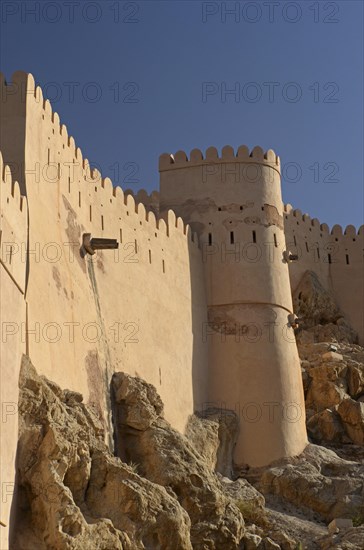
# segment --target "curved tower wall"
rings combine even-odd
[[[289,324],[289,317],[293,312],[288,267],[284,254],[286,248],[281,193],[279,160],[272,150],[265,153],[257,146],[250,155],[246,147],[240,147],[236,155],[231,147],[225,147],[220,158],[215,148],[208,148],[205,159],[199,150],[192,151],[189,160],[184,152],[179,152],[174,156],[162,155],[160,159],[160,204],[161,212],[171,208],[188,223],[200,235],[204,263],[208,309],[208,325],[201,327],[201,337],[209,349],[209,406],[236,410],[240,419],[240,432],[235,451],[235,462],[239,465],[261,466],[284,456],[299,454],[307,443],[305,426],[304,403],[299,360],[293,330]]]

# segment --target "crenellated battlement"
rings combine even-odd
[[[167,153],[160,155],[159,160],[159,172],[165,171],[210,164],[215,163],[237,163],[258,164],[268,166],[279,172],[280,172],[280,159],[272,149],[265,152],[261,147],[257,146],[250,151],[246,145],[241,145],[235,153],[233,146],[228,145],[223,147],[220,156],[216,147],[208,147],[204,156],[201,150],[196,148],[191,151],[189,157],[184,150],[177,151],[174,155]]]
[[[294,217],[299,223],[303,222],[303,227],[308,228],[312,227],[313,228],[319,229],[322,234],[321,236],[327,235],[340,236],[354,237],[357,235],[362,235],[364,232],[364,225],[360,226],[357,230],[353,225],[348,225],[344,230],[339,224],[335,224],[330,231],[329,227],[326,223],[322,223],[316,218],[311,219],[311,217],[307,214],[303,214],[300,209],[294,209],[291,204],[287,203],[288,204],[284,204],[284,211],[286,219],[287,219],[289,215]]]
[[[88,204],[91,209],[96,205],[103,213],[103,217],[115,216],[118,210],[128,216],[136,216],[137,220],[149,224],[151,231],[155,230],[163,233],[168,237],[176,231],[187,237],[189,241],[199,246],[198,238],[182,220],[172,211],[162,217],[159,216],[159,194],[156,190],[150,193],[143,189],[139,190],[136,194],[130,189],[124,191],[118,186],[114,186],[110,178],[104,176],[95,168],[91,168],[89,160],[85,156],[73,137],[69,135],[67,126],[61,122],[59,114],[53,110],[50,101],[44,98],[41,87],[37,86],[32,75],[18,70],[12,75],[10,83],[7,83],[2,72],[0,76],[0,98],[6,108],[11,103],[11,114],[14,114],[14,105],[26,106],[26,110],[41,124],[41,137],[49,145],[48,158],[39,158],[42,173],[52,174],[49,178],[51,182],[59,180],[62,189],[79,204]],[[32,193],[32,179],[30,175],[27,193]],[[53,176],[52,170],[56,170],[58,165],[59,178]],[[112,202],[116,203],[117,208],[110,208]],[[72,175],[66,176],[72,168]]]
[[[27,234],[27,198],[21,195],[19,185],[17,181],[13,179],[9,166],[4,164],[1,152],[0,153],[0,200],[1,208],[0,241],[0,255],[1,263],[23,294],[25,290],[25,246]]]

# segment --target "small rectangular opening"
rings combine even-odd
[[[320,258],[320,251],[318,247],[317,249],[317,254],[319,260]]]
[[[104,230],[104,217],[105,216],[101,215],[101,229]]]
[[[234,233],[232,230],[230,233],[230,244],[234,244]]]
[[[47,154],[47,162],[49,166],[50,163],[50,150],[48,147]]]
[[[9,265],[11,265],[12,258],[13,252],[13,246],[10,246],[9,261]]]
[[[149,252],[149,263],[151,264],[152,263],[151,250],[147,251]]]
[[[212,233],[209,233],[208,236],[208,245],[211,246],[212,244]]]
[[[307,241],[305,243],[306,247],[306,251],[309,252],[309,249]]]
[[[332,262],[331,255],[329,252],[328,257],[328,263],[331,264]]]
[[[274,234],[274,243],[275,247],[278,247],[277,238],[275,232]]]
[[[81,207],[81,192],[79,192],[79,207]]]
[[[293,237],[295,247],[296,246],[297,246],[296,238],[295,234]]]
[[[165,272],[165,262],[163,258],[162,263],[162,268],[164,274]]]
[[[349,260],[349,256],[350,255],[346,254],[346,264],[349,265],[350,264]]]
[[[90,222],[92,221],[92,207],[90,204],[89,210],[89,214]]]
[[[256,231],[254,230],[252,231],[253,243],[256,243]]]
[[[71,190],[71,179],[69,175],[68,180],[68,191],[70,194]]]
[[[139,252],[138,251],[137,241],[135,238],[135,253]]]
[[[124,242],[122,240],[122,230],[120,227],[120,243]]]

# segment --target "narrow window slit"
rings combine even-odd
[[[254,230],[252,231],[253,243],[256,243],[256,231]]]
[[[208,243],[210,247],[212,244],[212,233],[209,233],[208,236]]]
[[[274,234],[274,243],[275,247],[278,247],[277,238],[275,232]]]
[[[232,230],[230,233],[230,244],[234,244],[234,233]]]
[[[349,265],[350,264],[349,260],[349,256],[350,255],[346,254],[346,264]]]

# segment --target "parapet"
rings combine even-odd
[[[349,225],[343,230],[342,226],[338,224],[335,224],[330,231],[329,227],[326,223],[322,223],[316,218],[311,219],[311,217],[307,214],[303,214],[300,209],[294,209],[290,203],[284,205],[284,214],[285,218],[292,217],[297,221],[294,222],[302,227],[302,232],[308,229],[313,228],[319,229],[323,236],[345,237],[354,238],[358,235],[364,235],[364,224],[357,229],[353,225]]]
[[[233,147],[226,145],[222,149],[220,157],[218,151],[215,147],[210,147],[205,151],[205,157],[200,149],[193,149],[188,157],[185,151],[177,151],[174,155],[167,153],[162,154],[159,158],[159,170],[160,172],[215,163],[244,163],[259,164],[271,167],[280,173],[280,159],[273,150],[270,149],[266,152],[259,146],[254,147],[250,153],[247,145],[241,145],[235,152]]]
[[[27,241],[27,202],[26,197],[22,196],[18,182],[13,179],[9,166],[4,164],[2,155],[0,151],[0,202],[1,206],[0,257],[1,263],[21,292],[25,293],[25,287],[26,265],[24,260]]]
[[[177,232],[184,236],[197,247],[199,246],[198,237],[191,230],[172,210],[163,218],[159,216],[159,193],[154,191],[150,194],[142,188],[137,194],[130,190],[123,191],[121,187],[114,186],[110,178],[104,178],[97,169],[92,169],[88,160],[77,145],[74,138],[68,134],[67,126],[62,124],[58,113],[53,110],[50,101],[44,98],[41,87],[37,86],[34,78],[31,74],[21,71],[16,71],[8,82],[0,72],[0,98],[7,110],[6,114],[10,116],[15,115],[23,109],[25,104],[30,107],[42,123],[42,131],[61,136],[62,155],[66,152],[70,159],[74,159],[76,165],[82,166],[82,177],[79,182],[73,182],[69,185],[80,185],[77,200],[83,203],[84,195],[88,200],[91,192],[91,200],[97,203],[101,202],[105,205],[115,201],[120,212],[124,211],[131,216],[135,215],[139,222],[144,221],[155,229],[169,236]],[[19,189],[17,183],[14,189]],[[19,194],[19,201],[23,200]],[[112,215],[111,210],[108,215]]]

